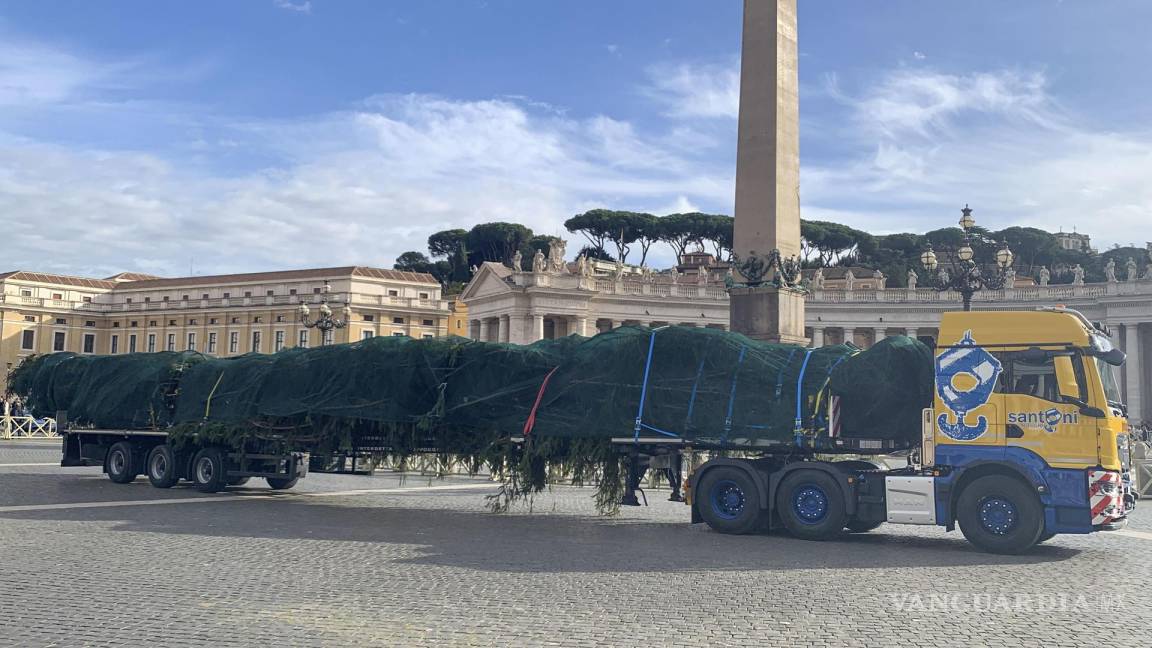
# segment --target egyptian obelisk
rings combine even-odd
[[[797,42],[797,0],[744,0],[734,233],[734,251],[741,260],[755,254],[765,258],[775,249],[784,257],[796,257],[800,252],[798,51]],[[764,285],[731,288],[731,328],[757,339],[786,343],[807,344],[804,332],[804,296],[801,290]]]

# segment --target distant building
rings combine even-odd
[[[347,303],[353,312],[345,328],[334,331],[331,342],[349,342],[377,335],[406,335],[420,339],[448,334],[450,313],[439,283],[429,274],[353,266],[345,267],[195,277],[163,278],[135,273],[120,273],[104,280],[24,271],[0,273],[0,369],[10,369],[30,354],[63,351],[97,355],[145,352],[193,350],[221,357],[254,352],[268,353],[295,346],[321,345],[320,333],[299,323],[297,311],[301,302],[308,303],[315,319],[320,302],[327,299],[338,318],[343,318],[343,305]]]
[[[1095,249],[1091,247],[1090,239],[1089,235],[1076,233],[1058,232],[1055,236],[1059,244],[1063,249],[1083,252],[1088,253],[1096,253]]]

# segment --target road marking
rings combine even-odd
[[[52,462],[50,463],[8,463],[0,464],[0,467],[16,467],[27,466],[46,467],[51,466],[58,467],[60,466],[59,462]]]
[[[226,502],[344,496],[352,496],[452,490],[493,489],[495,484],[476,484],[446,485],[423,487],[364,489],[326,492],[246,494],[237,493],[210,495],[198,497],[166,499],[89,502],[0,506],[0,513],[95,508],[112,508],[119,507]]]
[[[1110,532],[1107,533],[1137,538],[1145,540],[1152,540],[1152,533],[1143,531],[1124,529]]]

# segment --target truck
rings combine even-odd
[[[676,439],[640,434],[614,439],[619,449],[637,459],[666,456],[688,449],[712,450],[719,454],[698,466],[686,481],[686,498],[693,523],[703,522],[720,533],[741,534],[783,528],[797,538],[816,540],[869,531],[884,523],[944,526],[950,532],[957,527],[976,548],[993,553],[1018,554],[1059,534],[1082,534],[1123,528],[1136,499],[1125,477],[1130,469],[1128,424],[1113,369],[1124,362],[1124,353],[1112,346],[1106,329],[1075,311],[1059,306],[1030,311],[951,312],[943,314],[934,349],[933,405],[923,410],[920,442],[904,451],[908,465],[891,470],[867,459],[836,460],[844,451],[863,456],[892,453],[891,441],[839,438],[835,396],[828,400],[828,426],[818,438],[799,434],[794,443],[742,448],[700,448]],[[733,449],[744,450],[742,457],[731,456]]]
[[[1124,353],[1112,346],[1107,329],[1060,305],[1032,311],[949,312],[943,315],[933,350],[932,399],[913,434],[872,439],[840,434],[853,423],[840,414],[836,394],[820,400],[819,426],[802,430],[797,396],[796,435],[790,440],[729,438],[726,422],[721,443],[684,438],[644,423],[649,371],[646,367],[632,436],[606,435],[628,465],[625,503],[630,503],[644,466],[675,466],[686,451],[710,455],[684,482],[685,497],[679,499],[680,479],[673,477],[674,497],[689,504],[691,520],[723,533],[740,534],[784,529],[800,539],[821,540],[873,530],[883,523],[933,525],[960,530],[973,545],[987,552],[1017,554],[1062,533],[1082,534],[1123,528],[1136,499],[1126,477],[1130,468],[1128,424],[1113,370],[1124,362]],[[184,478],[206,493],[261,477],[274,489],[290,488],[310,470],[340,471],[346,459],[369,458],[389,451],[385,440],[359,436],[341,458],[311,456],[299,438],[288,439],[274,428],[256,429],[237,446],[191,438],[174,439],[164,430],[73,429],[61,420],[64,466],[100,465],[113,482],[127,483],[144,473],[154,487],[169,488]],[[897,454],[907,459],[903,467],[890,468],[868,458]],[[545,376],[529,418],[533,418],[549,380]],[[510,440],[523,443],[527,432]]]

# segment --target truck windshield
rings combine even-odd
[[[1105,362],[1100,358],[1095,358],[1095,363],[1099,372],[1105,395],[1109,404],[1118,407],[1122,405],[1122,399],[1116,378],[1114,372],[1114,367]]]

